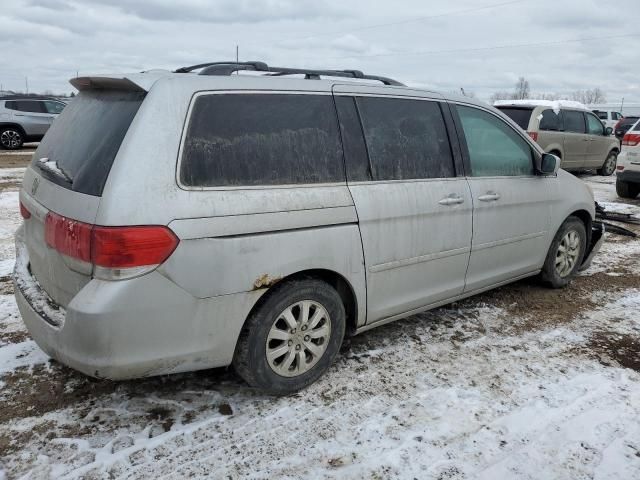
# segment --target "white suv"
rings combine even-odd
[[[640,119],[630,128],[623,138],[622,143],[622,151],[618,158],[617,174],[616,189],[619,196],[625,198],[636,198],[640,192]]]

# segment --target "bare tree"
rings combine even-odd
[[[499,100],[509,100],[513,99],[513,93],[505,91],[498,91],[500,92],[496,92],[489,98],[492,103]]]
[[[526,99],[530,98],[530,86],[528,81],[524,77],[520,77],[518,81],[515,86],[514,99],[519,100]]]
[[[572,100],[580,102],[584,104],[591,104],[606,103],[606,94],[598,87],[594,88],[585,90],[579,90],[572,93],[571,96]]]

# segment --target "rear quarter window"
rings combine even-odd
[[[509,117],[519,126],[524,130],[527,130],[528,128],[533,108],[520,108],[502,107],[497,108]]]
[[[345,182],[341,143],[335,107],[331,95],[295,94],[207,94],[196,97],[192,109],[184,142],[179,172],[181,184],[188,187],[212,187],[302,184]]]

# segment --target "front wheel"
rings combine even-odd
[[[600,175],[605,176],[609,176],[613,174],[616,168],[617,158],[617,152],[614,151],[610,152],[602,166],[597,172]]]
[[[329,367],[337,355],[345,333],[346,316],[344,306],[337,291],[323,281],[310,279],[285,281],[273,287],[259,306],[249,317],[240,335],[233,362],[236,372],[250,385],[276,395],[290,394],[306,387],[317,380]]]
[[[576,274],[583,260],[586,249],[587,237],[585,225],[579,218],[570,216],[562,225],[556,234],[549,249],[541,275],[542,280],[553,288],[562,288],[569,284]]]
[[[22,147],[24,140],[22,133],[19,129],[12,127],[8,127],[0,130],[0,146],[5,149],[10,150],[16,150]]]
[[[623,198],[634,199],[640,194],[640,184],[627,182],[617,179],[616,184],[616,191],[618,195]]]

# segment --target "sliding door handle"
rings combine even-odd
[[[441,199],[438,203],[441,205],[450,206],[464,203],[464,198],[458,196],[452,195]]]
[[[501,198],[500,194],[493,192],[487,192],[487,193],[478,197],[479,200],[485,202],[490,202],[499,200]]]

